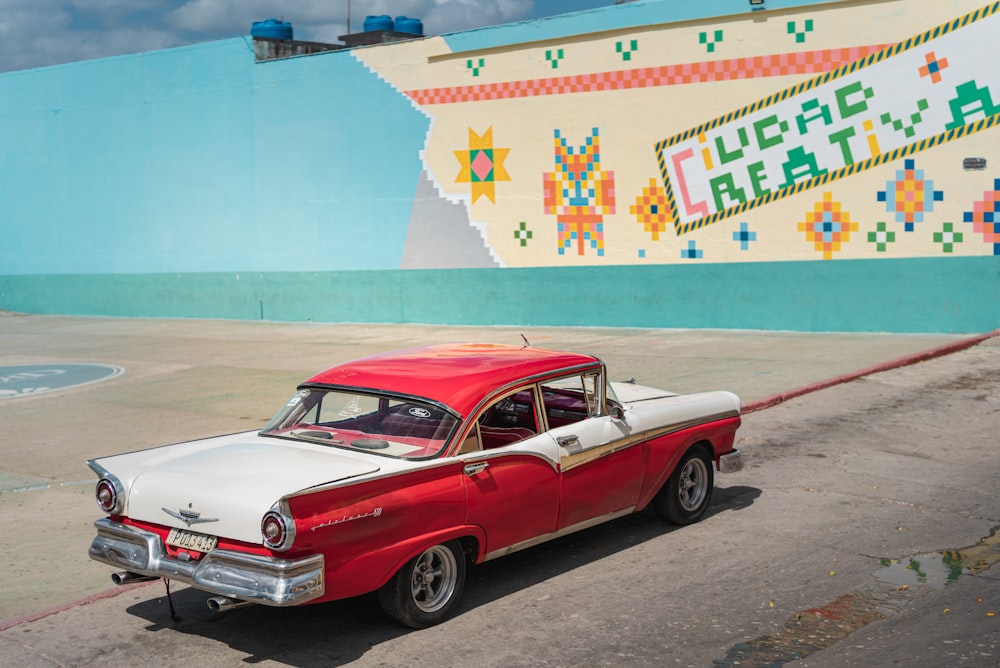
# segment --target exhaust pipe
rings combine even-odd
[[[247,601],[221,596],[208,598],[207,603],[208,608],[214,612],[223,612],[234,609],[247,606],[254,605],[252,601]]]
[[[112,581],[117,585],[124,585],[155,580],[159,579],[159,577],[146,575],[125,571],[112,574]]]

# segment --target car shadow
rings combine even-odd
[[[363,657],[372,647],[415,631],[396,624],[383,614],[375,594],[309,606],[282,609],[264,606],[248,606],[221,613],[210,612],[205,603],[209,595],[196,589],[179,587],[169,597],[177,617],[172,617],[166,594],[131,605],[126,612],[149,622],[144,629],[149,632],[172,631],[208,639],[224,644],[246,656],[241,661],[250,664],[269,661],[305,668],[344,665]],[[680,529],[692,529],[669,525],[653,512],[647,510],[470,568],[464,591],[453,616],[458,617],[496,600]],[[706,518],[728,512],[739,511],[753,504],[762,492],[754,487],[735,486],[727,488],[716,487]]]

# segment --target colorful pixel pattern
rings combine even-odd
[[[948,58],[942,58],[938,59],[935,53],[932,51],[925,55],[926,65],[919,68],[919,73],[921,77],[930,77],[932,83],[940,83],[942,80],[942,71],[949,67]]]
[[[849,242],[851,233],[858,231],[858,224],[850,220],[850,213],[842,211],[840,202],[833,201],[832,192],[823,192],[823,201],[815,203],[814,210],[806,213],[806,220],[798,224],[798,230],[805,233],[807,240],[814,245],[815,250],[823,254],[824,259],[832,259],[833,253],[841,250],[843,244]]]
[[[514,238],[519,241],[521,247],[526,247],[528,243],[533,237],[533,232],[527,227],[527,223],[520,220],[518,229],[514,231]]]
[[[1000,256],[1000,177],[994,181],[993,189],[985,191],[983,200],[974,203],[973,210],[964,212],[964,222],[971,223],[975,232],[982,235],[987,244],[993,244],[993,256]]]
[[[680,250],[681,259],[704,259],[704,254],[703,250],[697,248],[695,240],[690,240],[687,247]]]
[[[650,234],[653,241],[659,240],[659,235],[668,229],[668,224],[672,223],[672,217],[669,206],[669,200],[664,189],[659,186],[655,178],[650,178],[648,186],[643,188],[641,194],[636,197],[635,203],[630,207],[630,211],[643,226],[645,231]]]
[[[633,53],[638,50],[638,40],[634,39],[630,39],[627,45],[624,41],[617,41],[615,47],[616,52],[621,56],[622,60],[626,62],[631,61]]]
[[[491,126],[481,136],[469,127],[469,148],[465,150],[457,150],[453,152],[459,161],[461,168],[456,180],[457,183],[470,183],[473,203],[483,196],[495,203],[495,183],[499,181],[511,181],[510,177],[504,166],[504,162],[510,151],[510,148],[496,148],[493,144],[493,130]]]
[[[711,34],[703,31],[699,33],[699,44],[704,45],[708,53],[714,53],[715,51],[716,44],[721,42],[723,39],[723,30],[716,30]]]
[[[750,243],[757,241],[757,236],[756,232],[750,230],[747,222],[740,222],[740,230],[732,233],[732,237],[733,241],[739,243],[741,251],[748,251]]]
[[[896,242],[895,232],[887,229],[887,223],[883,221],[879,221],[876,226],[876,230],[868,233],[867,237],[868,241],[876,246],[877,252],[882,253],[886,252],[888,245]]]
[[[599,128],[593,128],[591,134],[578,150],[570,145],[557,128],[554,132],[555,171],[545,173],[543,178],[544,208],[546,214],[557,215],[558,254],[563,255],[567,249],[575,247],[578,255],[584,255],[587,246],[596,251],[598,256],[604,256],[605,246],[603,220],[605,215],[615,213],[614,173],[601,171]]]
[[[787,34],[794,35],[795,41],[797,43],[804,43],[806,40],[807,34],[813,32],[814,27],[814,23],[812,19],[805,19],[802,30],[798,29],[796,21],[789,21],[787,24]]]
[[[924,170],[915,168],[914,159],[905,159],[904,169],[896,171],[896,181],[886,181],[886,190],[877,192],[878,202],[885,202],[887,212],[895,214],[896,221],[904,224],[904,231],[913,232],[916,224],[924,222],[924,213],[933,211],[935,201],[943,201],[943,191],[934,190],[934,182],[924,178]]]
[[[467,59],[466,66],[467,70],[471,71],[474,77],[479,77],[481,71],[485,66],[485,58],[479,58],[477,59]]]
[[[933,239],[935,243],[940,244],[944,253],[952,253],[955,244],[963,242],[964,236],[962,232],[956,232],[953,228],[953,223],[949,222],[943,223],[941,232],[937,232],[933,233]]]
[[[838,48],[686,63],[656,67],[649,67],[483,84],[408,90],[406,94],[416,105],[446,104],[616,90],[622,90],[721,81],[807,74],[818,74],[828,72],[881,51],[889,45],[876,44],[868,46]],[[552,69],[558,68],[558,54],[548,53],[547,61]]]

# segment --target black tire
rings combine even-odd
[[[402,624],[414,628],[425,628],[439,623],[446,618],[462,593],[466,571],[465,556],[459,541],[451,541],[427,549],[404,566],[379,590],[379,601],[386,614]]]
[[[712,458],[704,448],[696,447],[687,452],[682,458],[665,485],[653,500],[653,509],[670,522],[677,525],[691,524],[701,519],[710,504],[714,482],[714,470]]]

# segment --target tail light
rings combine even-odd
[[[294,540],[295,534],[295,527],[294,522],[288,514],[279,510],[273,509],[264,515],[261,524],[261,529],[264,546],[277,551],[284,551],[290,548]]]
[[[106,477],[99,480],[96,486],[95,495],[97,503],[101,510],[109,514],[114,515],[120,514],[123,509],[123,497],[120,484],[112,477]]]

